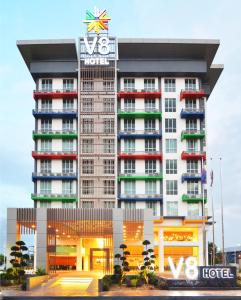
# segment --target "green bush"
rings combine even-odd
[[[136,287],[137,285],[138,279],[136,278],[134,278],[130,280],[130,286],[132,287]]]
[[[148,283],[152,285],[157,286],[158,284],[158,279],[157,275],[153,272],[152,272],[147,275],[148,277]]]
[[[162,278],[161,277],[158,281],[158,288],[161,289],[167,289],[168,288],[168,284],[167,281]]]
[[[40,276],[47,275],[46,270],[43,268],[37,268],[36,272],[34,273],[38,276]]]
[[[102,278],[102,290],[105,291],[109,291],[110,287],[112,284],[112,276],[106,275]]]

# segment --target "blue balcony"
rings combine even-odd
[[[149,138],[153,139],[154,138],[159,138],[159,140],[162,136],[161,131],[155,130],[149,130],[151,131],[145,130],[136,130],[132,131],[119,131],[118,136],[119,139],[145,139]]]
[[[32,181],[41,180],[77,180],[77,174],[75,173],[59,173],[45,172],[41,172],[39,173],[32,173]]]
[[[118,196],[118,200],[121,201],[162,201],[163,199],[162,195],[159,194],[155,195],[136,194],[131,195],[131,194],[122,194]]]
[[[195,118],[203,119],[205,116],[205,114],[204,109],[197,109],[186,108],[182,109],[182,110],[180,115],[182,119]]]
[[[77,118],[77,110],[75,109],[68,109],[70,110],[64,109],[57,110],[51,109],[36,109],[32,111],[33,116],[36,118],[62,118],[66,117],[67,118]]]
[[[184,181],[197,180],[201,180],[201,173],[185,173],[183,174],[182,175],[182,184]]]

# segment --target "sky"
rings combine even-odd
[[[241,162],[240,158],[241,146],[241,110],[239,90],[241,85],[241,20],[240,16],[241,6],[241,0],[204,0],[200,1],[190,0],[138,0],[123,0],[119,1],[109,0],[96,1],[80,0],[0,0],[1,7],[0,14],[0,102],[0,200],[0,252],[4,245],[6,229],[6,207],[32,207],[33,203],[30,196],[33,189],[31,174],[33,170],[33,160],[30,154],[33,148],[32,133],[34,126],[34,119],[31,113],[34,106],[32,91],[35,86],[26,66],[16,46],[16,40],[32,39],[65,38],[77,38],[85,34],[86,28],[82,21],[85,17],[86,10],[95,7],[106,8],[111,18],[110,27],[110,34],[119,37],[188,38],[211,38],[220,39],[220,47],[213,63],[222,63],[226,67],[208,101],[208,156],[214,158],[209,163],[214,172],[213,198],[214,198],[216,226],[216,243],[221,246],[220,199],[220,172],[219,158],[222,157],[222,186],[224,206],[225,238],[225,246],[233,246],[241,244]]]

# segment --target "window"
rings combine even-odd
[[[72,99],[63,99],[63,109],[64,111],[73,110],[74,108],[74,100]]]
[[[104,81],[103,84],[103,90],[106,91],[114,91],[114,81]]]
[[[83,81],[83,91],[93,91],[94,89],[94,85],[93,81]]]
[[[103,139],[103,152],[106,153],[114,153],[115,149],[115,146],[114,139]]]
[[[156,100],[154,99],[145,99],[144,106],[145,104],[145,111],[148,112],[152,112],[156,111]]]
[[[44,91],[48,92],[52,91],[52,79],[42,79],[42,91]]]
[[[195,100],[189,99],[185,99],[185,108],[189,110],[189,109],[192,110],[196,110],[197,106],[197,101]]]
[[[104,174],[114,174],[115,172],[115,167],[114,160],[112,159],[106,159],[103,161],[104,165]]]
[[[74,89],[74,79],[63,79],[63,90],[66,91],[73,91]]]
[[[165,92],[176,92],[176,80],[174,79],[165,79],[164,82],[164,86]]]
[[[199,204],[197,203],[188,203],[187,206],[187,216],[192,218],[193,216],[194,218],[199,216]]]
[[[94,160],[90,159],[84,159],[82,162],[82,173],[85,174],[94,174]]]
[[[94,140],[92,139],[83,139],[82,142],[82,153],[93,153],[94,151]]]
[[[134,181],[124,181],[124,194],[127,195],[135,195],[136,193],[136,182]]]
[[[135,151],[135,140],[133,139],[125,139],[124,142],[124,152],[129,153],[134,153]]]
[[[51,160],[41,160],[40,165],[40,169],[41,173],[51,173]]]
[[[93,102],[93,98],[83,98],[82,107],[83,112],[92,112],[94,107]]]
[[[109,134],[114,134],[114,119],[105,119],[103,120],[104,126],[104,133]]]
[[[51,208],[51,202],[47,201],[41,201],[40,204],[40,208]]]
[[[62,208],[74,208],[74,203],[68,202],[62,202]]]
[[[196,131],[197,129],[197,120],[195,119],[187,119],[186,122],[186,130],[189,131]]]
[[[115,193],[115,181],[113,180],[104,180],[104,194],[107,195],[114,195]]]
[[[47,201],[41,201],[40,203],[40,207],[43,208],[51,208],[51,202]]]
[[[174,98],[165,98],[165,112],[176,112],[176,99]]]
[[[44,152],[51,152],[52,150],[52,140],[41,140],[41,151]]]
[[[188,91],[196,91],[196,79],[185,79],[185,90]]]
[[[134,201],[125,201],[124,204],[124,209],[136,209],[136,202]]]
[[[41,131],[44,132],[48,132],[52,131],[52,120],[50,119],[42,119],[41,122]]]
[[[124,122],[124,131],[130,132],[134,132],[135,130],[135,119],[125,119]]]
[[[146,139],[145,142],[145,152],[148,153],[156,153],[156,139]]]
[[[73,131],[73,119],[63,119],[62,124],[63,131]]]
[[[166,153],[177,153],[177,139],[166,139]]]
[[[153,174],[157,172],[156,164],[156,160],[145,160],[145,174]]]
[[[124,99],[124,111],[130,112],[134,112],[135,110],[135,99]]]
[[[168,118],[170,119],[165,119],[165,132],[170,133],[176,132],[176,119],[174,118]]]
[[[40,194],[51,194],[51,181],[49,180],[41,180],[40,183]]]
[[[152,180],[148,181],[145,181],[145,194],[148,195],[153,195],[157,194],[156,187],[156,181]]]
[[[72,182],[67,180],[63,180],[62,183],[62,193],[66,195],[68,194],[72,194]]]
[[[144,123],[144,127],[146,132],[152,132],[156,130],[156,120],[154,119],[145,119]]]
[[[111,201],[104,201],[104,208],[107,208],[112,209],[110,208],[115,208],[115,202]]]
[[[83,118],[82,123],[83,133],[93,133],[94,131],[94,119],[88,119],[90,118],[86,119],[88,118],[84,119]]]
[[[157,214],[157,202],[155,201],[150,201],[146,202],[146,208],[152,209],[153,211],[153,215],[156,216]]]
[[[42,99],[41,104],[41,110],[47,112],[52,110],[52,100],[46,99]]]
[[[133,78],[128,78],[124,79],[124,90],[127,91],[133,91],[135,88],[135,79]]]
[[[178,191],[178,184],[177,180],[166,180],[166,194],[169,195],[177,195]]]
[[[198,180],[191,180],[187,182],[187,194],[190,195],[198,195],[199,193],[199,185]]]
[[[176,201],[167,201],[166,204],[166,210],[167,216],[178,216],[178,202]]]
[[[187,140],[187,152],[191,153],[195,153],[198,152],[198,144],[196,140]]]
[[[114,112],[115,110],[115,103],[113,98],[104,98],[103,101],[103,111],[106,112]]]
[[[198,173],[198,161],[192,160],[188,160],[187,163],[187,173],[191,173],[193,174]]]
[[[135,172],[135,160],[129,159],[131,160],[124,160],[124,173],[127,174],[134,174]]]
[[[144,90],[150,91],[154,91],[155,89],[155,79],[151,78],[152,79],[144,79]]]
[[[85,195],[93,195],[94,193],[94,180],[82,180],[82,194]]]
[[[166,174],[177,174],[177,160],[175,159],[167,159],[166,162]]]
[[[73,173],[73,161],[71,160],[62,160],[62,172],[65,173]]]
[[[82,204],[82,208],[94,208],[94,201],[83,201]]]
[[[63,152],[73,152],[73,140],[63,140],[62,143],[62,148]]]

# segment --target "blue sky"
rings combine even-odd
[[[223,157],[223,190],[226,246],[241,244],[241,164],[240,160],[241,140],[240,130],[241,126],[241,109],[239,92],[241,81],[241,20],[240,16],[241,6],[241,1],[209,0],[203,0],[198,2],[193,0],[150,0],[146,1],[128,0],[117,1],[45,0],[10,0],[1,2],[0,21],[0,34],[1,38],[0,55],[1,122],[0,131],[1,137],[0,160],[0,194],[1,198],[0,223],[0,246],[5,238],[6,207],[31,207],[33,203],[30,198],[33,187],[31,180],[31,173],[33,169],[33,160],[31,156],[33,145],[31,134],[34,124],[34,119],[31,114],[34,103],[31,92],[34,88],[34,83],[26,67],[16,46],[16,39],[77,38],[85,33],[85,26],[82,22],[85,16],[85,11],[94,7],[106,8],[112,19],[110,25],[110,33],[118,37],[194,38],[217,38],[221,40],[221,45],[214,62],[225,64],[225,69],[208,102],[208,128],[209,157]],[[218,160],[211,163],[214,170],[214,189],[215,213],[217,217],[217,240],[220,245],[220,193]]]

